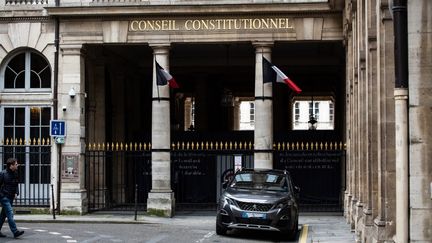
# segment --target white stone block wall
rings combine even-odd
[[[431,97],[432,89],[432,33],[431,29],[432,23],[432,2],[427,0],[421,0],[413,2],[408,0],[408,41],[409,71],[409,141],[409,213],[410,217],[409,232],[411,242],[432,242],[432,203],[430,182],[432,182],[432,130],[430,123],[432,116],[432,101]]]

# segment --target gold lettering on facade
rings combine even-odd
[[[168,31],[179,30],[178,26],[177,28],[176,20],[131,20],[129,26],[129,30],[133,32],[142,31]]]
[[[241,19],[191,19],[181,20],[167,19],[145,20],[131,20],[129,24],[129,31],[133,32],[156,31],[175,31],[179,30],[194,31],[199,31],[203,30],[207,31],[228,30],[255,30],[278,29],[295,29],[289,18],[243,18]]]

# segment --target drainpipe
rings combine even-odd
[[[59,58],[59,18],[57,15],[55,18],[55,38],[54,43],[55,43],[54,66],[54,97],[53,101],[54,115],[53,115],[55,120],[58,119],[58,80]],[[60,208],[61,174],[61,162],[62,146],[61,144],[57,144],[58,148],[57,168],[58,172],[57,179],[57,205],[56,205],[59,215],[60,213]],[[60,6],[60,0],[56,0],[55,2],[55,6],[58,7]],[[53,210],[55,210],[54,207]]]
[[[396,237],[397,243],[409,242],[409,226],[410,222],[409,213],[409,138],[408,122],[409,120],[408,111],[408,38],[407,15],[407,0],[393,0],[392,12],[393,12],[395,47],[394,53],[395,57],[395,89],[394,93],[395,101],[395,120],[396,170]]]

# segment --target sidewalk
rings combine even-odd
[[[53,223],[103,223],[108,224],[112,223],[125,224],[180,224],[184,223],[189,225],[192,223],[200,224],[207,221],[214,223],[216,212],[211,211],[185,212],[178,212],[173,218],[167,218],[154,216],[150,216],[141,214],[137,215],[137,221],[133,213],[112,212],[95,213],[83,215],[56,215],[54,220],[53,215],[43,214],[15,214],[14,217],[17,222],[25,222],[30,223],[34,222]]]
[[[16,222],[23,222],[30,223],[34,222],[53,223],[66,223],[64,222],[71,223],[123,223],[127,224],[138,223],[149,223],[149,221],[143,220],[143,216],[138,216],[136,222],[134,219],[134,215],[121,215],[103,214],[97,215],[93,214],[83,215],[82,216],[78,215],[56,215],[54,220],[52,215],[42,214],[18,214],[14,216]]]
[[[206,225],[215,225],[215,211],[183,211],[178,213],[172,218],[166,218],[144,215],[138,215],[135,221],[133,213],[117,212],[103,212],[84,215],[57,215],[55,220],[52,215],[42,214],[16,214],[15,218],[17,222],[36,223],[75,223],[94,224],[98,223],[103,224],[157,224],[195,226]],[[324,243],[348,243],[355,242],[354,234],[345,220],[341,215],[313,213],[308,213],[304,214],[300,214],[299,221],[300,225],[299,230],[299,242],[306,243],[313,243],[317,242]]]

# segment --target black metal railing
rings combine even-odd
[[[133,210],[137,207],[141,210],[145,210],[148,193],[151,188],[151,145],[148,143],[141,144],[137,143],[130,143],[126,144],[120,143],[104,143],[102,144],[91,144],[87,146],[85,158],[85,177],[86,187],[88,194],[88,205],[89,211],[106,210],[106,209],[115,210]]]
[[[6,5],[33,5],[44,4],[48,4],[48,0],[7,0],[5,1]]]
[[[26,141],[21,139],[10,140],[8,139],[0,143],[0,154],[1,168],[5,170],[7,159],[12,157],[17,159],[20,165],[18,170],[19,178],[19,194],[14,203],[16,206],[25,207],[49,207],[50,203],[51,189],[50,191],[51,165],[51,145],[49,139],[37,140],[34,139]]]
[[[236,168],[253,168],[254,145],[251,140],[187,141],[174,140],[171,145],[171,187],[175,194],[177,210],[186,209],[207,209],[215,207],[222,190],[221,186],[223,181],[233,174]],[[145,211],[148,193],[151,189],[151,153],[152,149],[150,143],[109,143],[105,144],[91,144],[86,147],[86,188],[88,192],[88,203],[90,211],[101,210],[131,210],[138,208]],[[323,142],[278,142],[273,145],[274,168],[289,170],[296,185],[300,186],[300,206],[302,211],[339,211],[341,207],[341,194],[343,190],[343,165],[345,153],[345,145],[341,142]]]
[[[342,211],[343,190],[344,182],[343,172],[345,157],[345,145],[341,142],[282,142],[274,145],[274,168],[288,170],[291,175],[295,184],[300,187],[300,198],[299,203],[301,211]]]
[[[230,141],[224,140],[217,141],[176,141],[171,144],[171,182],[172,188],[175,194],[177,210],[183,210],[192,209],[197,210],[202,209],[206,210],[211,209],[215,209],[222,190],[221,185],[225,178],[233,174],[236,166],[239,168],[253,168],[253,142],[249,140]]]

